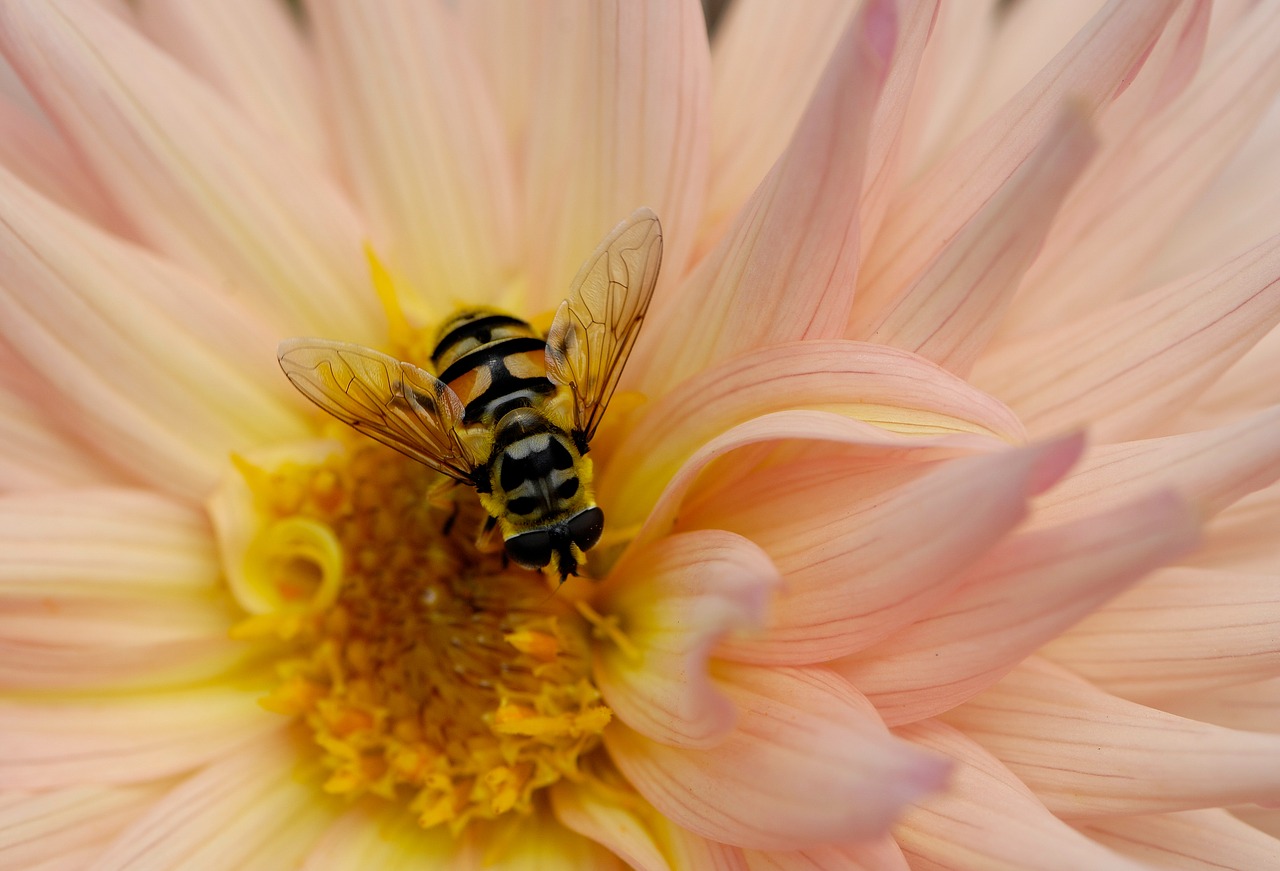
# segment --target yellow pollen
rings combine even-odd
[[[642,654],[621,629],[617,615],[603,616],[584,601],[577,601],[575,605],[580,614],[591,624],[593,637],[603,641],[608,641],[616,645],[626,658],[634,662],[642,658]]]
[[[287,653],[276,662],[277,685],[261,703],[271,711],[300,718],[308,727],[326,774],[324,791],[348,797],[372,795],[403,802],[422,826],[448,825],[456,833],[473,820],[532,812],[535,792],[563,778],[580,778],[580,761],[598,747],[611,714],[591,680],[590,642],[609,621],[589,609],[576,612],[565,596],[549,595],[540,575],[507,565],[500,549],[478,547],[477,533],[486,518],[475,493],[465,487],[442,488],[437,473],[353,434],[349,452],[310,464],[287,464],[268,470],[236,463],[255,497],[261,522],[245,551],[244,573],[251,598],[262,607],[236,627],[238,637],[279,639]]]

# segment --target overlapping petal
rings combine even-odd
[[[34,793],[9,792],[0,798],[0,867],[15,869],[54,869],[88,867],[119,832],[148,808],[162,793],[164,787],[158,783],[133,786],[107,786],[87,785]]]
[[[1155,867],[1176,868],[1188,871],[1212,871],[1225,868],[1241,869],[1264,868],[1276,861],[1280,854],[1276,840],[1234,817],[1225,810],[1210,809],[1149,816],[1127,816],[1095,821],[1077,826],[1085,834],[1118,852]]]

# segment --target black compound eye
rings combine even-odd
[[[552,550],[550,533],[543,530],[536,530],[530,532],[519,534],[506,539],[504,543],[506,551],[513,561],[525,568],[534,569],[542,568],[549,563]]]
[[[566,522],[573,542],[583,551],[589,550],[599,541],[604,527],[604,516],[602,510],[598,507],[592,507],[577,514]]]

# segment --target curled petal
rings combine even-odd
[[[1160,494],[1072,523],[1018,535],[1001,544],[964,573],[957,590],[928,615],[885,640],[831,665],[871,699],[889,725],[912,722],[947,711],[990,686],[1036,649],[1147,572],[1195,546],[1197,521],[1188,507],[1170,494]]]
[[[943,786],[948,767],[942,759],[908,750],[887,734],[869,704],[844,681],[824,669],[760,668],[725,664],[717,671],[721,688],[740,709],[737,727],[716,747],[696,750],[659,745],[618,724],[605,731],[605,744],[618,767],[639,792],[673,822],[712,840],[763,850],[795,850],[822,843],[855,841],[882,835],[907,804]]]
[[[1133,700],[1152,702],[1164,697],[1193,694],[1231,684],[1245,683],[1280,675],[1280,601],[1276,598],[1277,576],[1176,567],[1156,573],[1088,617],[1045,648],[1044,655],[1107,690]]]
[[[732,530],[757,542],[772,558],[786,579],[770,608],[764,632],[726,639],[718,654],[739,661],[798,664],[825,661],[862,649],[923,615],[953,588],[968,566],[1015,526],[1026,515],[1028,498],[1050,485],[1079,454],[1083,441],[1077,437],[1013,451],[1003,451],[941,463],[935,470],[888,492],[870,492],[861,499],[849,495],[860,490],[859,474],[815,477],[812,467],[776,467],[751,478],[757,501],[744,492],[720,494],[688,522]]]
[[[665,538],[652,547],[631,552],[633,557],[612,572],[608,583],[617,590],[607,597],[605,611],[618,616],[633,650],[605,644],[598,647],[595,666],[597,684],[612,711],[631,728],[655,741],[681,747],[706,747],[718,742],[734,726],[735,714],[732,703],[715,688],[708,676],[707,661],[714,644],[730,630],[755,625],[762,619],[768,590],[781,579],[767,555],[750,541],[728,532],[709,530]]]
[[[1143,867],[1119,857],[1078,833],[1054,816],[1010,770],[962,733],[943,724],[926,720],[894,731],[920,748],[944,754],[956,761],[953,777],[946,792],[924,798],[908,809],[893,833],[914,868],[944,868],[950,871],[1023,871],[1034,868],[1040,871],[1072,871],[1083,868],[1111,871],[1139,871]]]
[[[1114,697],[1044,660],[1029,659],[980,696],[947,713],[943,719],[968,734],[1008,765],[1059,817],[1086,818],[1111,814],[1147,814],[1255,802],[1280,802],[1280,735],[1235,731],[1178,717]]]
[[[1077,828],[1085,834],[1122,854],[1156,867],[1178,868],[1187,871],[1214,871],[1225,868],[1265,868],[1280,858],[1280,840],[1265,834],[1220,809],[1206,809],[1153,816],[1131,816],[1110,818],[1078,824]]]

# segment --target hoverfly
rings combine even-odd
[[[604,514],[594,501],[589,446],[636,340],[657,280],[662,251],[661,225],[652,211],[642,207],[611,231],[579,270],[545,337],[521,318],[489,309],[465,309],[447,321],[438,334],[431,361],[436,374],[360,345],[315,338],[292,338],[279,343],[278,358],[285,375],[308,399],[346,424],[457,481],[474,486],[490,518],[488,528],[499,527],[507,554],[516,564],[564,579],[575,573],[603,532]]]

